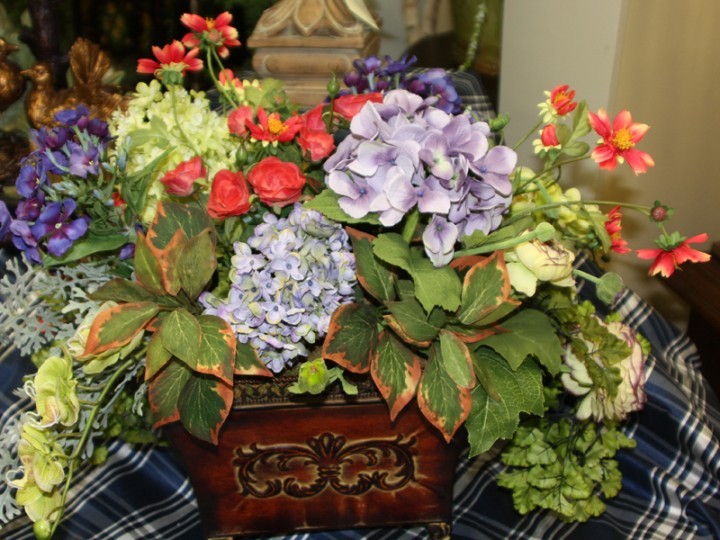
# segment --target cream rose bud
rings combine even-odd
[[[575,282],[572,273],[575,254],[557,242],[542,242],[535,240],[522,243],[513,249],[514,259],[526,269],[508,267],[512,285],[518,290],[531,296],[535,291],[535,284],[530,284],[531,275],[538,280],[548,282],[561,287],[573,286]]]

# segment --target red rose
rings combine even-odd
[[[242,106],[233,110],[228,116],[228,126],[230,133],[238,135],[243,135],[248,132],[247,125],[247,121],[253,122],[254,117],[254,113],[251,107],[247,106]]]
[[[297,141],[299,145],[302,149],[305,156],[309,156],[310,160],[317,161],[330,155],[335,146],[333,136],[323,131],[318,131],[310,130],[306,128],[302,128],[299,133]]]
[[[334,112],[348,120],[351,120],[362,108],[368,101],[379,103],[383,102],[382,94],[375,92],[377,93],[359,94],[349,94],[336,98],[334,102]]]
[[[272,156],[262,159],[248,174],[248,181],[253,186],[254,191],[262,202],[269,205],[285,206],[299,200],[306,181],[297,164],[282,161],[276,157]]]
[[[207,177],[207,173],[202,164],[201,157],[198,156],[190,160],[181,163],[173,170],[165,174],[159,181],[164,184],[167,193],[176,196],[187,196],[193,193],[194,187],[194,182],[199,179]]]
[[[233,216],[238,216],[246,213],[251,208],[249,188],[242,172],[232,172],[228,170],[221,170],[215,176],[212,183],[207,209],[210,216],[217,219],[224,219]]]

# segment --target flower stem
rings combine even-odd
[[[471,35],[463,64],[458,69],[458,71],[466,71],[472,64],[475,58],[482,34],[482,28],[486,19],[487,8],[484,0],[483,2],[479,3],[476,11],[472,35]]]
[[[534,126],[515,144],[512,149],[517,150],[530,136],[534,134],[537,130],[543,123],[542,119]]]
[[[62,492],[57,518],[53,522],[49,537],[52,538],[61,520],[64,510],[67,497],[74,473],[88,439],[92,430],[95,419],[104,401],[113,388],[115,383],[126,370],[137,362],[134,358],[127,361],[117,369],[106,383],[95,405],[91,411],[75,451],[69,458],[69,464],[65,482]]]
[[[555,169],[560,169],[562,166],[577,162],[582,161],[590,157],[587,155],[583,155],[560,162],[558,162],[549,167],[548,167],[541,172],[535,175],[523,184],[517,188],[515,194],[523,193],[524,188],[536,180],[543,175]],[[557,182],[556,178],[553,183]]]
[[[218,90],[233,107],[238,107],[239,103],[235,101],[235,97],[231,91],[227,90],[224,86],[220,84],[215,74],[215,70],[213,68],[213,60],[218,64],[220,73],[224,68],[215,48],[210,47],[208,50],[207,57],[208,71],[212,79],[215,86]]]
[[[170,88],[171,102],[171,106],[174,120],[177,127],[182,137],[186,142],[188,146],[192,149],[195,154],[199,156],[200,152],[193,142],[189,138],[184,131],[178,117],[177,110],[176,90],[177,86],[173,84]]]
[[[409,214],[405,223],[402,234],[403,239],[409,244],[410,244],[414,236],[417,226],[419,222],[419,212],[416,208]]]

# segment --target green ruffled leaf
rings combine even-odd
[[[486,354],[483,361],[485,369],[492,374],[493,384],[497,390],[500,400],[495,400],[485,391],[482,385],[476,386],[472,392],[472,406],[466,424],[470,446],[470,457],[488,451],[498,439],[512,437],[518,426],[520,414],[524,412],[540,415],[544,413],[543,399],[542,370],[533,362],[526,362],[516,370],[512,369],[502,357],[496,354]]]
[[[563,349],[555,330],[548,317],[539,311],[526,308],[502,323],[502,332],[495,334],[484,339],[481,343],[493,349],[506,359],[511,368],[515,371],[522,364],[528,356],[533,356],[553,374],[559,373],[563,353]]]

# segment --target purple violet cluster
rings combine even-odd
[[[231,286],[227,299],[222,300],[206,292],[199,299],[206,313],[216,315],[230,323],[239,341],[250,344],[273,372],[279,372],[294,361],[295,357],[308,355],[306,344],[312,344],[327,333],[332,313],[342,304],[353,300],[355,280],[355,261],[346,232],[342,227],[327,220],[319,213],[296,204],[287,218],[280,218],[270,213],[265,214],[263,223],[257,225],[247,242],[236,242],[232,259]]]
[[[512,149],[499,145],[491,148],[489,143],[490,129],[487,123],[475,120],[468,114],[454,115],[429,105],[429,101],[405,90],[392,90],[385,95],[383,103],[367,103],[351,122],[349,134],[325,163],[327,186],[340,196],[339,205],[351,217],[359,219],[376,212],[383,226],[395,226],[410,212],[416,209],[430,218],[424,230],[423,241],[426,253],[436,267],[444,266],[451,261],[457,240],[478,231],[487,234],[498,228],[511,201],[511,184],[509,176],[516,164],[517,156]]]
[[[64,110],[55,115],[56,127],[33,130],[32,137],[35,149],[23,161],[16,183],[16,189],[23,198],[18,204],[16,210],[16,219],[12,219],[6,205],[0,205],[0,241],[9,233],[15,247],[25,253],[29,261],[41,263],[41,248],[43,244],[51,255],[61,257],[71,248],[74,242],[86,234],[90,224],[90,217],[75,215],[78,205],[72,196],[74,185],[62,182],[69,177],[84,179],[100,174],[100,164],[105,156],[110,137],[107,123],[89,116],[89,110],[82,105],[75,109]]]
[[[356,59],[353,63],[355,70],[348,73],[344,76],[344,83],[353,93],[358,94],[370,92],[385,92],[395,89],[406,89],[424,98],[435,97],[434,106],[448,113],[457,114],[462,111],[462,102],[449,73],[442,68],[425,69],[412,74],[409,70],[418,60],[415,56],[404,56],[398,61],[387,55],[384,60],[376,56],[369,56],[362,59]]]

